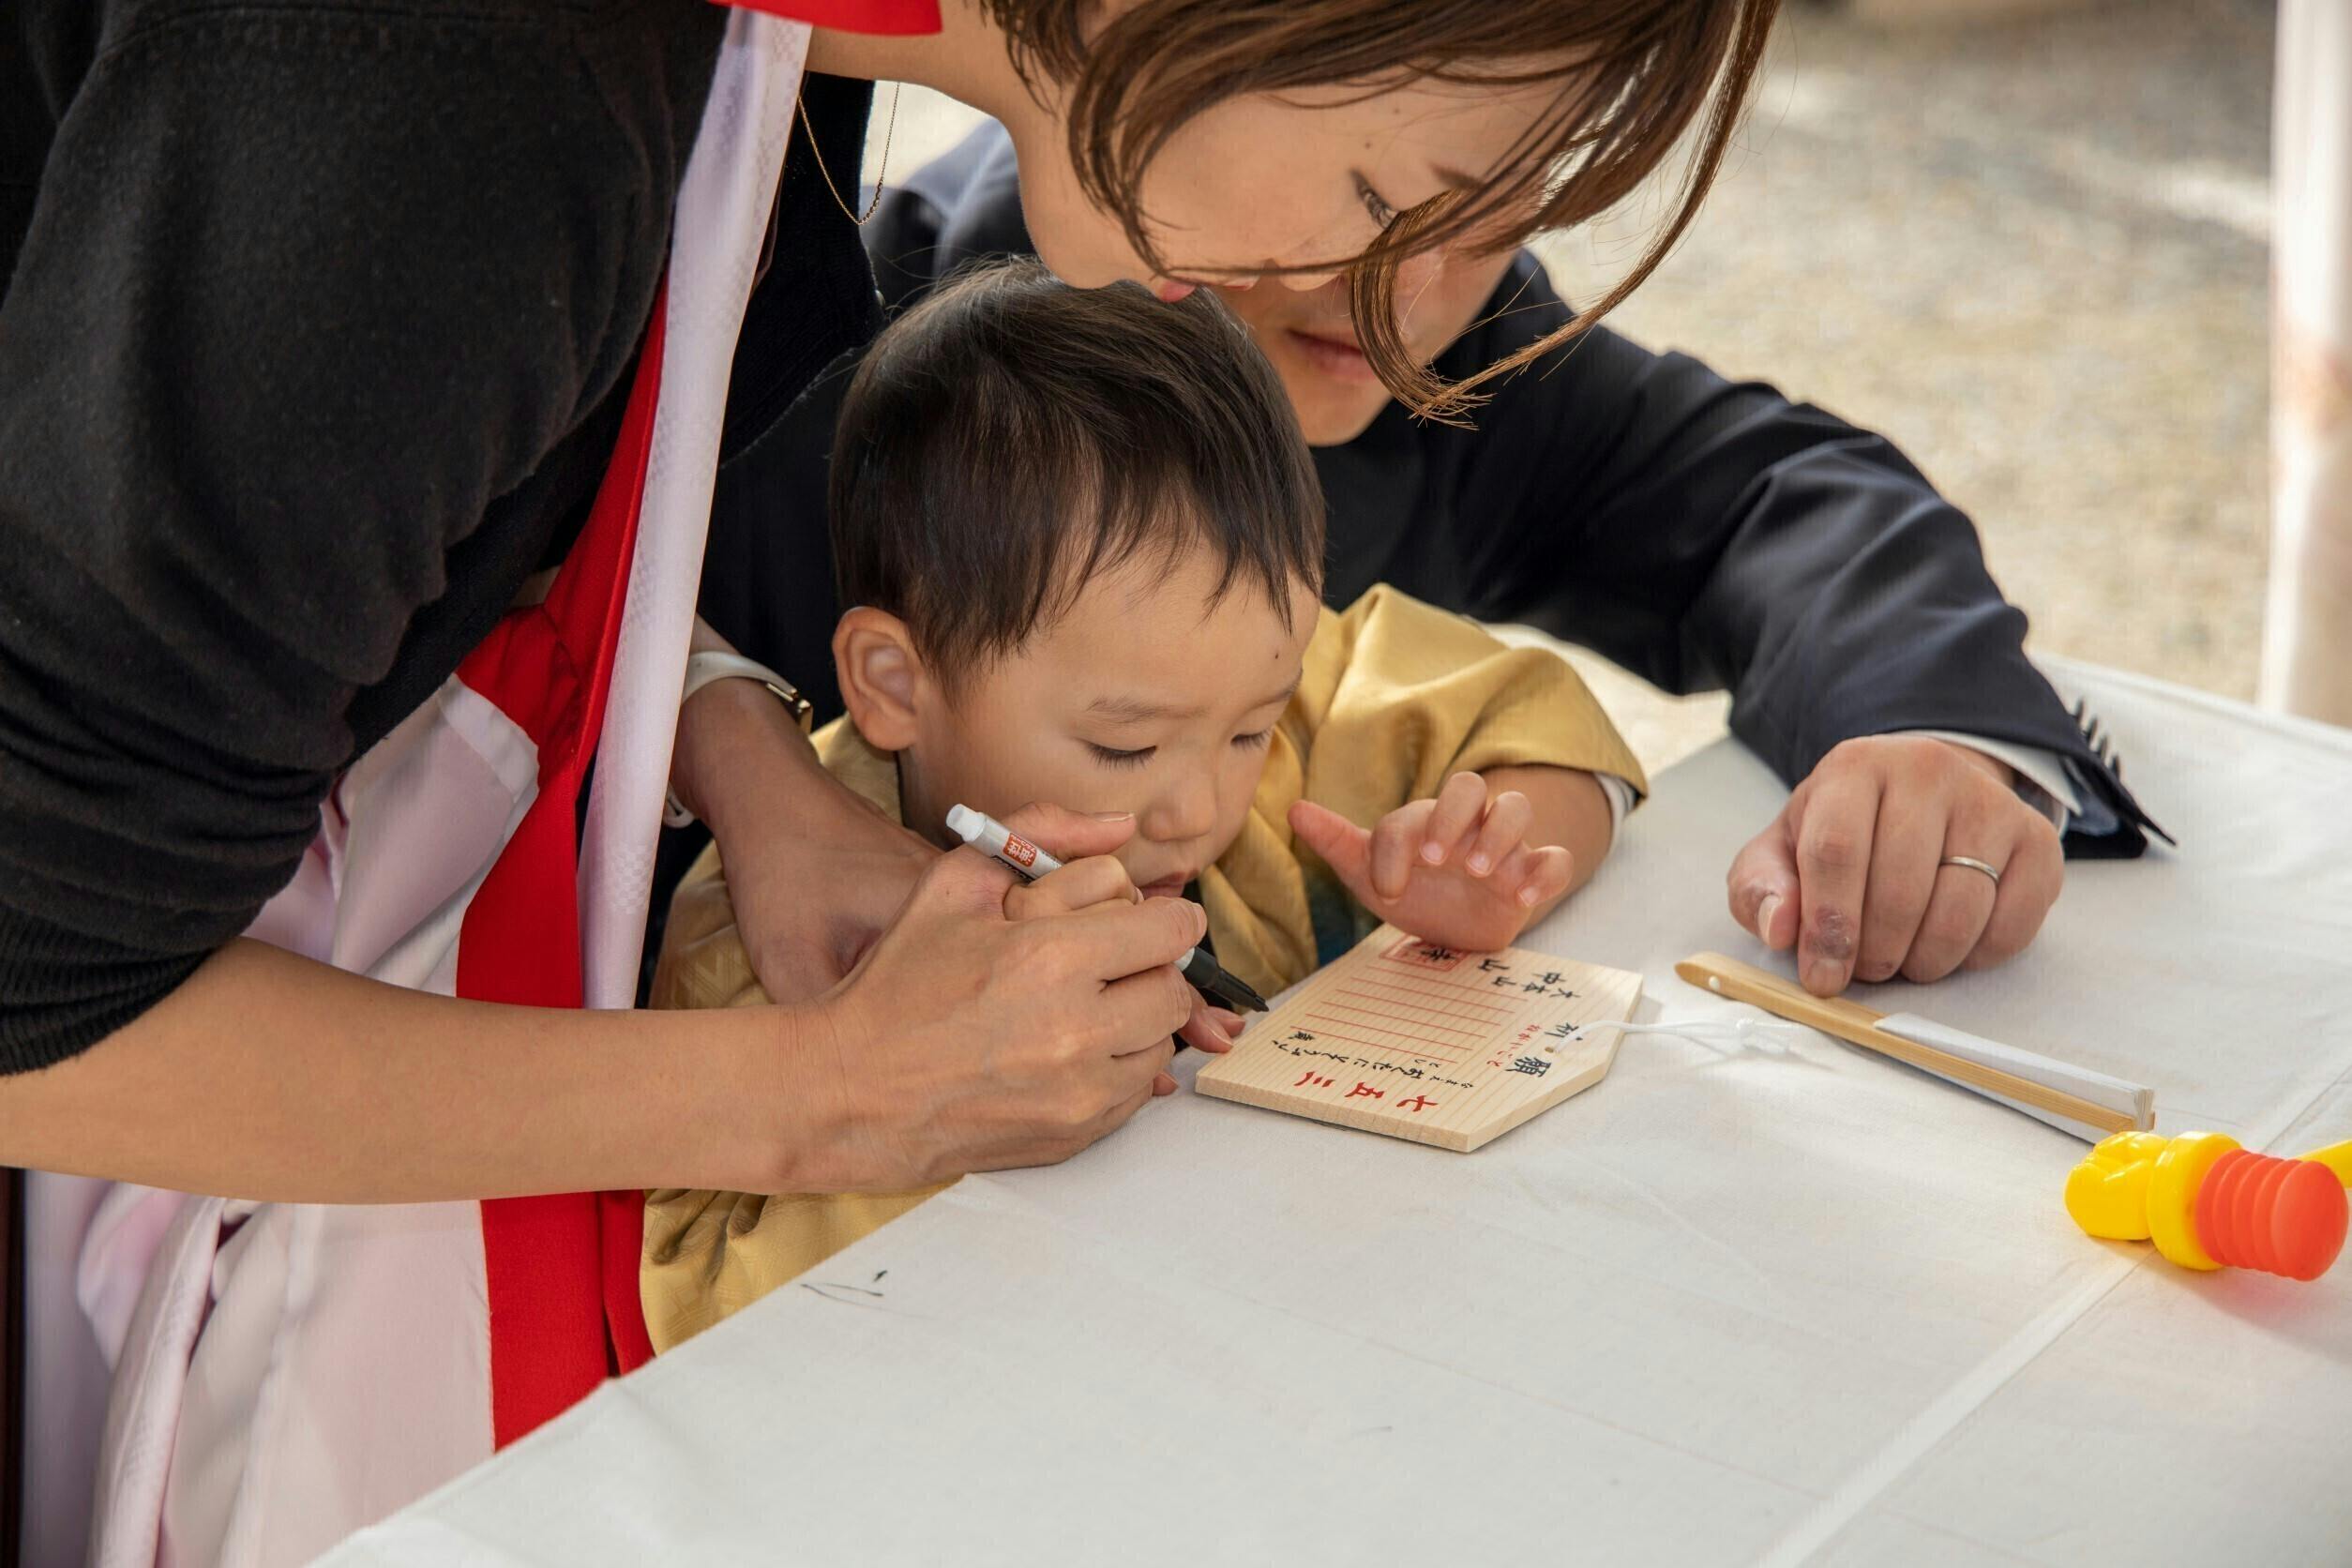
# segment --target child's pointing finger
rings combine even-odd
[[[1369,888],[1370,833],[1319,803],[1303,799],[1292,804],[1289,813],[1289,826],[1305,847],[1322,859],[1353,895],[1363,899]]]

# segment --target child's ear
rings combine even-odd
[[[903,620],[869,606],[847,610],[837,624],[833,642],[837,677],[852,722],[869,745],[886,752],[904,749],[914,742],[927,675]]]

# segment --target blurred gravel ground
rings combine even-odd
[[[1886,432],[1979,522],[1996,578],[2033,619],[2032,645],[2244,698],[2254,690],[2267,542],[2267,184],[2273,8],[2266,0],[2134,0],[2032,17],[1893,26],[1791,0],[1741,145],[1693,231],[1612,324],[1650,346],[1679,349]],[[1721,700],[1674,701],[1578,655],[1646,762],[1658,767],[1720,733]],[[1659,209],[1654,203],[1545,247],[1545,262],[1570,294],[1590,297],[1634,259]],[[890,162],[903,172],[951,143],[972,118],[959,105],[909,90]],[[888,92],[880,95],[867,174],[878,160]]]
[[[1741,146],[1682,246],[1611,321],[1651,347],[1674,347],[1886,432],[1978,522],[1996,579],[2032,619],[2031,645],[2244,698],[2254,691],[2267,544],[2268,166],[2273,7],[2254,0],[2142,0],[2032,18],[1893,28],[1799,3],[1787,12]],[[1545,258],[1563,286],[1587,297],[1632,261],[1655,204],[1619,222],[1549,242]],[[1705,738],[1696,704],[1663,711],[1615,686],[1608,695],[1671,752]]]

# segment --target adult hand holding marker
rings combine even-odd
[[[1173,897],[1148,898],[1137,887],[1116,852],[1138,825],[1131,813],[1083,814],[1033,803],[1003,822],[958,804],[945,816],[949,842],[958,840],[983,853],[993,876],[1010,869],[1018,879],[1001,897],[1003,915],[1017,924],[1061,920],[1096,911],[1106,913],[1146,906],[1182,912],[1197,940],[1205,937],[1205,913],[1196,902]],[[1264,1006],[1249,988],[1219,972],[1221,980],[1241,992],[1230,1000],[1198,987],[1199,947],[1194,946],[1169,961],[1192,1003],[1188,1016],[1175,1032],[1177,1038],[1213,1055],[1230,1051],[1243,1026],[1240,1005]],[[1172,1075],[1163,1072],[1153,1084],[1153,1094],[1174,1093],[1178,1085]],[[1043,847],[1048,837],[1068,859]]]
[[[946,814],[946,827],[963,840],[1033,882],[1064,869],[1058,859],[987,815],[957,803]],[[1266,1002],[1251,988],[1221,968],[1203,945],[1197,945],[1175,964],[1179,972],[1212,1004],[1236,1013],[1268,1010]]]
[[[957,852],[937,856],[847,981],[815,1005],[827,1045],[795,1060],[807,1075],[788,1084],[747,1080],[739,1093],[749,1099],[822,1092],[822,1120],[843,1136],[777,1151],[778,1167],[740,1186],[756,1191],[880,1191],[912,1187],[970,1171],[1050,1164],[1068,1157],[1119,1127],[1153,1095],[1174,1092],[1168,1067],[1177,1033],[1214,1051],[1226,1046],[1214,1015],[1171,968],[1206,932],[1199,907],[1178,898],[1133,902],[1133,888],[1092,896],[1021,918],[1006,907],[1016,879],[986,857]],[[1045,837],[1074,854],[1073,871],[1086,871],[1132,834],[1133,827],[1038,805],[1013,816],[1024,839]],[[739,1009],[755,1027],[761,1009]]]

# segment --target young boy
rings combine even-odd
[[[844,612],[832,645],[848,715],[815,736],[821,759],[848,786],[945,848],[952,804],[1003,816],[1033,800],[1136,819],[1117,865],[1078,861],[1035,887],[1069,879],[1072,897],[1197,896],[1219,963],[1268,996],[1339,955],[1381,919],[1432,942],[1476,950],[1503,946],[1591,874],[1644,780],[1638,764],[1571,668],[1545,651],[1507,649],[1471,623],[1377,586],[1341,614],[1319,606],[1324,510],[1310,458],[1279,384],[1242,329],[1204,290],[1171,307],[1132,288],[1074,291],[1031,263],[973,273],[943,288],[882,335],[851,385],[836,439],[829,510]],[[763,1196],[663,1190],[649,1196],[641,1288],[655,1347],[674,1344],[920,1201],[931,1188],[903,1194]],[[714,847],[676,892],[652,994],[657,1007],[764,1003],[737,932]]]

